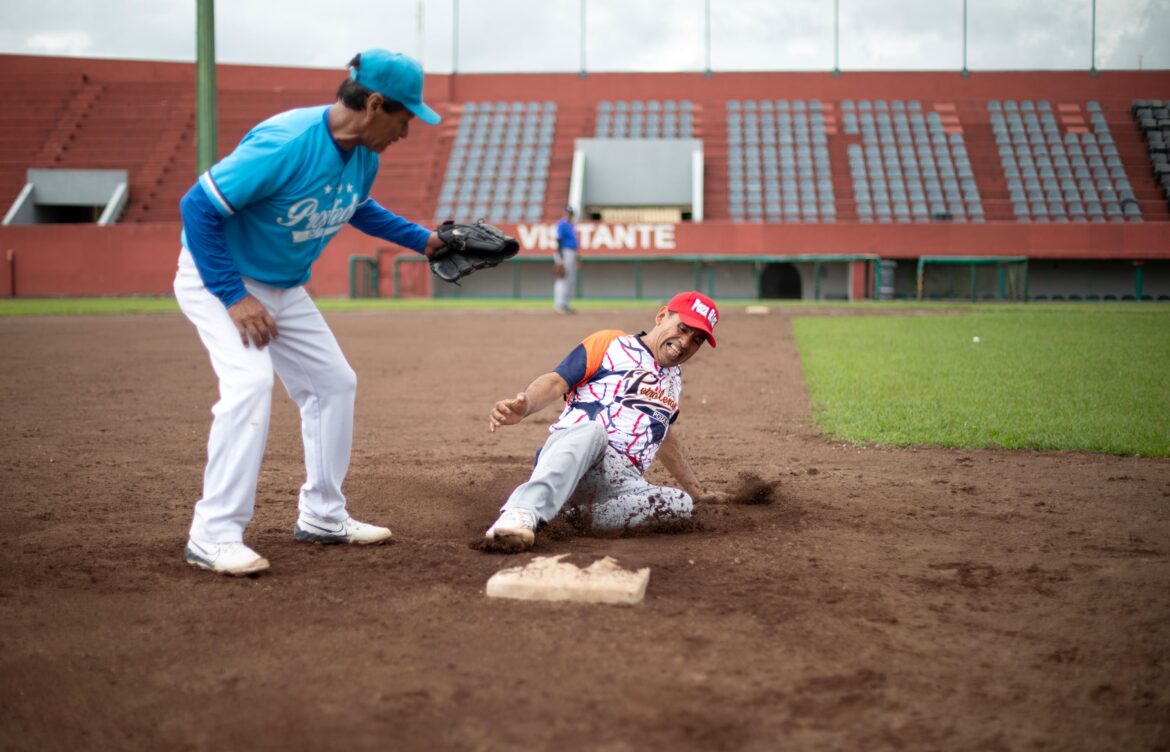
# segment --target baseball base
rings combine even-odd
[[[636,604],[643,600],[650,574],[649,568],[630,571],[621,568],[613,558],[607,556],[582,569],[570,563],[561,561],[567,554],[551,557],[536,557],[525,566],[513,567],[499,571],[488,580],[486,590],[487,597],[551,601],[569,601],[593,603]]]

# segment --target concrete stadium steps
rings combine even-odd
[[[556,127],[549,166],[548,182],[542,214],[542,221],[553,222],[559,219],[568,203],[575,141],[579,138],[593,138],[595,123],[595,110],[593,106],[579,106],[563,105],[558,107]]]
[[[182,87],[169,83],[138,83],[104,87],[85,111],[77,114],[77,125],[70,139],[60,145],[53,162],[44,166],[65,168],[126,169],[129,173],[129,201],[121,221],[129,222],[174,219],[178,217],[177,207],[159,207],[159,211],[152,212],[163,185],[167,183],[187,133],[193,129],[194,113],[194,94]],[[46,148],[53,149],[57,144],[50,143]]]
[[[1170,206],[1154,178],[1145,141],[1131,111],[1132,102],[1108,102],[1101,105],[1121,159],[1138,201],[1145,221],[1170,221]]]
[[[26,184],[26,172],[29,167],[49,165],[37,164],[49,134],[53,133],[63,114],[86,83],[81,76],[62,77],[57,79],[19,75],[0,76],[0,89],[5,92],[5,106],[0,108],[0,205],[0,213],[6,211]]]
[[[703,144],[705,165],[704,176],[704,220],[721,221],[730,219],[728,204],[729,187],[727,130],[726,119],[727,113],[724,101],[706,100],[695,104],[703,113],[703,131],[705,135]]]
[[[178,218],[178,196],[174,196],[174,186],[182,184],[181,178],[185,175],[190,175],[193,170],[180,170],[184,167],[193,166],[193,160],[182,159],[180,149],[193,138],[195,123],[194,111],[184,114],[176,113],[161,130],[141,168],[137,179],[139,192],[135,194],[133,177],[131,185],[133,201],[128,204],[121,221],[160,221]]]
[[[79,131],[86,123],[89,113],[102,94],[104,87],[100,84],[83,82],[81,88],[71,97],[58,116],[56,124],[49,133],[36,159],[37,166],[52,166],[61,160],[67,148],[76,138]]]
[[[963,130],[965,143],[986,221],[1015,221],[1002,169],[999,160],[998,147],[990,122],[985,102],[968,100],[954,103]]]

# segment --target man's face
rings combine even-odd
[[[663,306],[655,317],[655,327],[646,335],[646,342],[660,366],[667,367],[680,365],[690,359],[707,340],[707,334],[684,323],[677,314]]]
[[[410,110],[405,109],[392,113],[386,113],[381,106],[384,99],[376,94],[370,96],[367,102],[365,126],[362,133],[361,143],[372,151],[380,154],[393,143],[408,136],[409,125],[414,116]]]

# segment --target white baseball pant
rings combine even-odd
[[[533,511],[539,520],[550,521],[558,514],[579,484],[592,494],[592,526],[599,530],[614,530],[637,526],[648,522],[692,517],[693,499],[681,489],[650,484],[632,463],[609,445],[605,428],[600,422],[588,421],[572,427],[552,432],[544,444],[529,481],[516,488],[502,509],[517,508]]]
[[[569,310],[571,300],[575,290],[578,259],[578,251],[570,250],[558,251],[557,257],[564,266],[564,276],[554,281],[554,305],[557,310]]]
[[[342,522],[348,517],[342,486],[351,456],[356,377],[324,319],[303,287],[275,288],[244,278],[245,286],[277,322],[279,336],[261,350],[252,343],[244,347],[239,333],[222,302],[206,289],[188,250],[181,251],[174,289],[179,306],[198,331],[219,381],[219,401],[214,405],[202,496],[196,504],[189,536],[201,541],[216,543],[241,541],[244,529],[253,516],[258,477],[268,433],[275,371],[301,412],[306,478],[299,495],[299,510],[327,522]]]

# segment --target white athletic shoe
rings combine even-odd
[[[184,554],[185,560],[192,565],[224,575],[241,576],[256,574],[269,568],[269,562],[242,542],[210,543],[189,539]]]
[[[532,510],[514,508],[503,510],[497,520],[485,533],[485,540],[487,547],[496,550],[515,552],[526,550],[534,544],[535,533],[538,523],[537,516]]]
[[[306,514],[301,513],[293,529],[294,537],[297,541],[313,542],[325,544],[339,544],[344,543],[364,545],[382,543],[392,536],[390,529],[361,522],[349,517],[342,523],[329,523]]]

